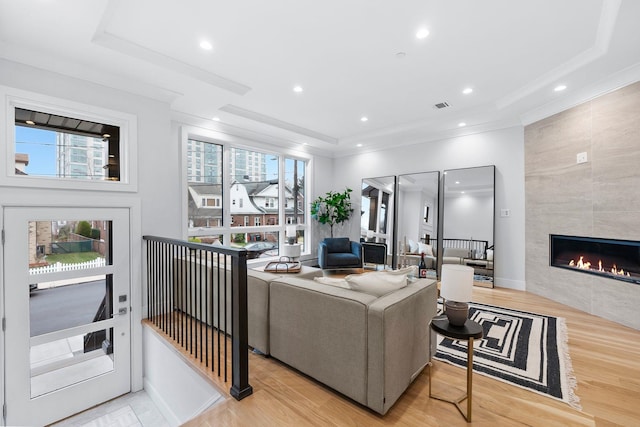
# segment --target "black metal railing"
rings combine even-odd
[[[224,381],[228,382],[229,340],[231,344],[231,373],[232,383],[230,394],[239,400],[252,394],[252,388],[248,382],[248,332],[247,309],[247,250],[144,235],[146,244],[147,302],[147,318],[192,356],[197,359]]]

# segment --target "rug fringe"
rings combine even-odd
[[[564,358],[563,362],[565,366],[567,377],[568,386],[569,390],[567,390],[568,394],[568,404],[575,409],[582,411],[582,407],[580,402],[580,398],[576,395],[575,390],[579,384],[573,368],[569,348],[568,329],[566,323],[566,319],[558,316],[558,343],[563,346],[562,354],[564,354]]]

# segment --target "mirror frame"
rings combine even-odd
[[[360,216],[359,233],[360,239],[368,237],[362,235],[362,216],[364,215],[363,202],[363,190],[365,182],[374,182],[378,181],[384,184],[379,187],[374,188],[388,190],[391,192],[389,199],[391,206],[387,206],[386,213],[386,229],[384,235],[388,236],[384,242],[387,246],[387,252],[385,255],[385,261],[388,259],[389,251],[391,251],[391,263],[384,263],[393,267],[396,261],[395,246],[395,238],[397,226],[397,219],[396,215],[397,207],[397,177],[394,175],[362,178],[360,189],[360,210],[361,214]],[[379,227],[379,217],[376,220],[376,230]],[[383,180],[390,180],[389,183],[383,182]],[[375,239],[380,238],[379,232]]]

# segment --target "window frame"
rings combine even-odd
[[[132,165],[137,165],[137,117],[131,114],[26,91],[0,85],[0,96],[5,100],[0,105],[0,135],[5,135],[0,140],[0,149],[6,156],[5,161],[0,163],[0,186],[101,191],[137,192],[138,187],[137,174],[133,173]],[[70,178],[65,178],[19,175],[15,175],[15,157],[16,153],[15,144],[15,108],[20,108],[116,126],[120,129],[119,153],[120,157],[120,181],[103,181],[81,180]]]
[[[287,224],[284,204],[286,200],[285,179],[285,159],[295,159],[305,163],[304,176],[305,190],[305,200],[309,200],[312,186],[313,166],[313,157],[308,154],[271,146],[253,147],[252,143],[231,135],[213,130],[184,124],[180,126],[181,143],[181,161],[182,165],[181,176],[182,186],[183,235],[185,239],[202,236],[222,235],[224,240],[223,244],[228,246],[231,241],[231,235],[241,233],[245,234],[278,232],[279,245],[287,243],[285,237]],[[283,200],[282,204],[278,203],[278,225],[244,225],[244,216],[240,216],[243,225],[233,225],[233,218],[231,214],[232,204],[229,188],[232,183],[230,165],[232,148],[270,155],[275,155],[279,157],[278,170],[279,200]],[[225,225],[198,230],[196,232],[188,227],[187,182],[187,167],[188,143],[189,139],[223,146],[223,172],[222,183],[223,191],[221,205],[223,213],[222,218]],[[313,246],[312,239],[310,209],[309,205],[304,211],[304,219],[302,224],[297,224],[297,228],[309,239],[304,245],[303,255],[309,255]],[[268,258],[259,258],[248,262],[264,262]]]

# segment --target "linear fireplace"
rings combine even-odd
[[[599,275],[610,278],[640,284],[640,242],[623,240],[557,235],[551,234],[550,239],[550,266],[568,269],[586,273]]]

